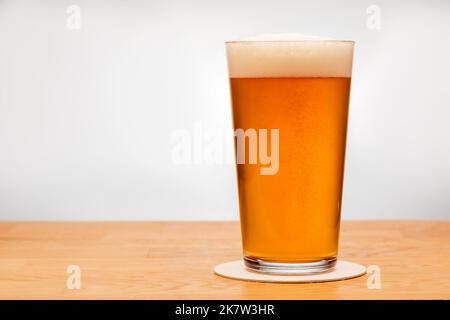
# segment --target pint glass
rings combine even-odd
[[[279,274],[304,274],[322,272],[333,269],[337,258],[349,98],[354,41],[310,40],[266,40],[234,41],[226,43],[231,93],[233,120],[236,138],[237,171],[239,202],[244,261],[247,268],[255,271]],[[264,158],[264,152],[270,154],[271,164]]]

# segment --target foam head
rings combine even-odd
[[[226,42],[229,72],[231,78],[288,77],[351,77],[354,42],[307,36],[299,34],[273,34],[246,38],[236,41]]]

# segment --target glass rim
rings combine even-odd
[[[313,42],[335,42],[350,43],[355,44],[355,40],[349,40],[329,39],[304,39],[300,40],[235,40],[225,41],[224,43],[225,45],[232,44],[241,44],[246,43],[250,44],[267,43],[292,43]]]

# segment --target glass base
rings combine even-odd
[[[315,262],[297,263],[283,263],[267,262],[260,259],[255,259],[247,257],[244,257],[244,261],[246,266],[249,270],[261,273],[271,274],[286,275],[291,275],[314,274],[321,273],[329,271],[335,267],[337,260],[336,258],[325,259],[320,261]]]

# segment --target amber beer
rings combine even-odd
[[[279,169],[274,175],[262,175],[260,169],[266,165],[246,163],[237,165],[239,199],[244,258],[247,267],[261,272],[295,274],[322,272],[330,269],[335,265],[338,252],[338,244],[349,97],[354,43],[350,41],[316,40],[260,40],[227,42],[227,50],[232,101],[234,129],[279,129]]]

